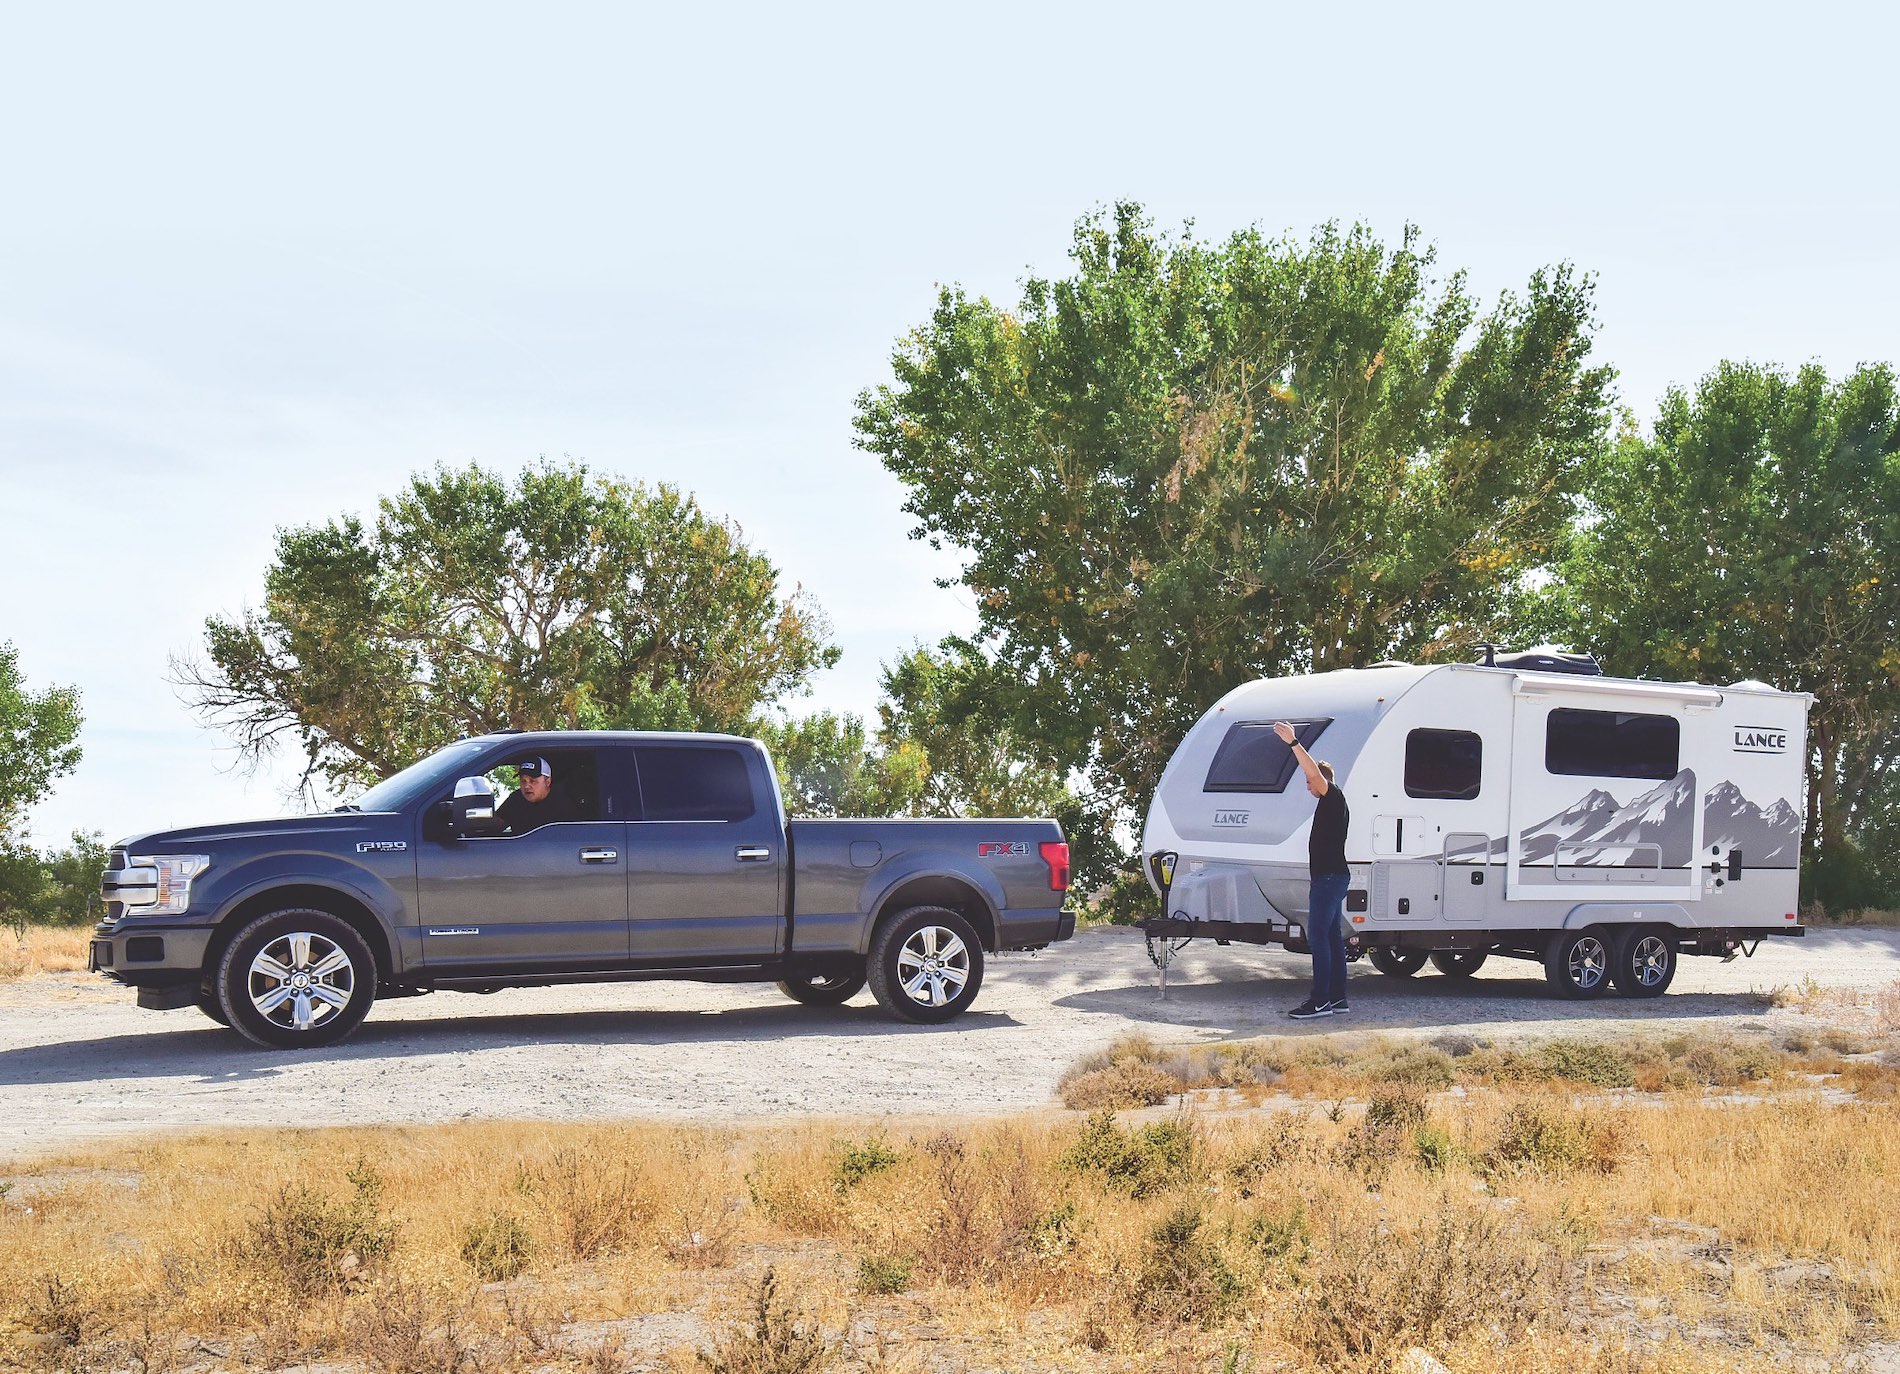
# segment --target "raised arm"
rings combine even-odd
[[[1277,736],[1290,747],[1294,758],[1300,767],[1314,795],[1324,795],[1330,785],[1316,763],[1298,741],[1296,732],[1292,724],[1282,721],[1275,724],[1274,729]]]

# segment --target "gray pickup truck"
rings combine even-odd
[[[1055,820],[787,820],[772,764],[757,741],[724,735],[609,732],[498,733],[456,742],[381,783],[336,813],[144,834],[114,846],[102,889],[107,911],[90,946],[90,967],[136,990],[142,1008],[197,1008],[263,1047],[328,1045],[354,1030],[376,998],[569,982],[672,978],[708,981],[772,981],[799,1003],[837,1005],[868,984],[886,1011],[910,1022],[945,1022],[972,1004],[983,978],[985,952],[1038,949],[1073,935],[1074,917],[1062,909],[1069,878],[1068,847]],[[512,826],[496,803],[498,783],[525,759],[545,760],[566,818],[531,828]]]

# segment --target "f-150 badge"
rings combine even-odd
[[[1011,843],[979,843],[979,857],[1027,856],[1029,849],[1027,843],[1023,842]]]
[[[356,843],[355,848],[357,853],[399,852],[406,851],[408,845],[406,841],[368,841]]]

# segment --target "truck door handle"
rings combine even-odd
[[[586,848],[579,851],[581,860],[585,863],[612,863],[618,860],[618,850],[610,848]]]
[[[759,846],[738,846],[735,851],[735,857],[741,861],[765,861],[770,859],[772,852],[769,847]]]

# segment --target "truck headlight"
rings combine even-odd
[[[189,909],[192,880],[210,866],[210,857],[206,855],[152,855],[130,857],[132,869],[150,869],[156,871],[156,885],[148,889],[154,896],[149,903],[126,902],[129,911],[151,915],[183,914]]]

